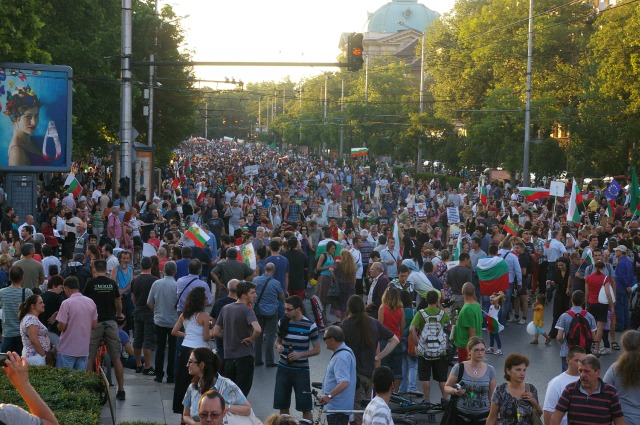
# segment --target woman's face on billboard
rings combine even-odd
[[[37,126],[39,122],[39,107],[35,107],[27,109],[20,117],[16,124],[18,131],[25,133],[29,135],[33,135]]]

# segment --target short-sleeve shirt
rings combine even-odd
[[[64,355],[79,357],[88,356],[91,333],[92,322],[98,318],[97,309],[93,300],[78,293],[74,293],[62,303],[57,316],[58,321],[67,325],[66,330],[61,334],[58,347],[58,352]]]
[[[487,365],[487,370],[483,376],[474,376],[467,374],[466,369],[463,375],[462,381],[465,385],[466,391],[458,400],[457,407],[461,412],[471,414],[480,414],[488,412],[490,408],[489,389],[491,381],[496,379],[496,372],[492,365]],[[451,370],[451,375],[458,377],[459,367],[464,367],[463,363],[456,363]]]
[[[85,290],[85,296],[93,300],[97,308],[98,316],[98,321],[102,322],[116,319],[116,300],[121,298],[116,282],[105,276],[99,276],[88,280]]]
[[[283,367],[301,369],[309,369],[309,363],[308,358],[300,358],[290,362],[287,357],[291,350],[295,352],[304,352],[309,350],[309,345],[318,341],[319,336],[317,327],[314,322],[303,316],[301,320],[288,320],[288,325],[286,333],[282,339],[282,345],[286,348],[279,356],[279,365]],[[283,318],[278,322],[278,330],[280,328]]]
[[[363,425],[393,425],[394,423],[391,415],[391,411],[389,407],[383,399],[379,397],[375,397],[367,406],[364,413],[363,418]]]
[[[254,279],[253,282],[256,286],[256,297],[254,303],[254,307],[256,311],[256,314],[268,316],[277,314],[280,296],[284,296],[284,293],[279,282],[271,276],[266,274],[264,274]]]
[[[154,304],[154,323],[158,326],[168,328],[172,328],[178,320],[178,316],[175,307],[177,299],[177,283],[173,277],[167,275],[167,277],[154,281],[147,299],[147,303]]]
[[[40,322],[38,318],[31,314],[26,314],[20,324],[20,331],[22,339],[22,343],[24,348],[24,355],[28,358],[38,354],[30,340],[28,333],[28,328],[31,326],[38,326],[38,338],[41,345],[45,351],[49,351],[51,348],[51,344],[48,335],[48,330],[46,326]]]
[[[533,405],[529,402],[520,398],[513,398],[507,388],[507,383],[501,383],[495,390],[492,397],[491,403],[499,406],[499,414],[498,425],[510,425],[515,423],[519,425],[533,425],[532,415],[535,414]],[[533,397],[538,401],[538,396],[537,389],[532,384],[528,384]]]
[[[151,312],[147,304],[148,299],[151,288],[153,284],[158,278],[150,274],[139,274],[132,282],[132,292],[135,297],[135,313]]]
[[[28,288],[37,288],[44,279],[44,268],[42,263],[30,258],[25,258],[16,262],[15,265],[23,268],[24,274],[24,279],[21,287]]]
[[[356,363],[357,373],[370,377],[373,373],[374,369],[376,351],[378,342],[388,340],[394,336],[393,332],[387,328],[377,320],[370,317],[368,318],[368,330],[371,334],[373,343],[370,347],[365,347],[361,346],[361,334],[364,330],[356,327],[355,320],[350,318],[343,321],[341,325],[345,335],[345,342],[353,351],[356,355]]]
[[[555,412],[557,403],[567,385],[576,382],[579,378],[579,376],[574,376],[570,375],[566,372],[563,373],[553,378],[549,383],[547,387],[543,408],[543,410],[551,413]],[[567,417],[565,415],[559,425],[567,425]]]
[[[252,323],[257,322],[257,318],[252,308],[240,302],[236,302],[223,307],[215,325],[219,325],[223,329],[224,353],[225,359],[232,359],[255,355],[253,345],[248,346],[241,343],[242,340],[252,335],[253,331]]]
[[[418,311],[413,318],[411,322],[411,326],[415,327],[418,331],[422,329],[425,325],[425,321],[420,311]],[[441,310],[437,307],[434,306],[424,309],[425,313],[429,316],[437,316]],[[443,325],[450,321],[450,317],[448,313],[444,312],[443,316],[440,322]]]
[[[565,312],[561,315],[556,324],[556,329],[564,331],[565,337],[562,343],[560,351],[560,357],[566,357],[568,353],[568,348],[566,339],[566,335],[573,319],[572,316]],[[596,327],[596,322],[594,317],[590,313],[586,313],[586,318],[589,324],[590,329],[595,333]],[[574,306],[570,309],[578,315],[583,309],[579,307]]]
[[[343,342],[333,353],[327,367],[322,388],[324,394],[328,393],[337,386],[340,382],[348,382],[349,384],[346,389],[331,399],[327,405],[327,410],[345,410],[352,409],[355,395],[357,378],[356,371],[356,359],[353,351]]]
[[[568,385],[564,390],[555,409],[568,415],[568,423],[611,424],[614,418],[623,417],[623,412],[617,394],[616,388],[611,385],[605,383],[598,377],[600,386],[593,394],[587,395],[581,385],[580,380]]]
[[[482,322],[483,318],[481,308],[478,303],[465,303],[460,311],[455,328],[454,339],[454,345],[459,348],[465,348],[469,340],[469,328],[475,328],[476,334],[474,335],[482,337]]]
[[[0,404],[0,423],[12,424],[31,425],[42,425],[43,421],[39,418],[33,415],[21,408],[17,406],[8,404]]]
[[[274,274],[274,278],[280,282],[283,292],[287,292],[287,275],[289,272],[289,262],[285,256],[279,255],[271,256],[266,259],[266,263],[270,262],[274,264],[276,268]]]
[[[20,323],[18,317],[19,306],[23,300],[23,288],[17,288],[10,286],[0,290],[0,307],[2,310],[2,337],[15,337],[20,336]],[[31,289],[24,289],[24,300],[32,294]]]
[[[218,391],[224,399],[226,405],[244,405],[248,401],[238,386],[231,380],[219,375],[218,376],[212,388]],[[190,415],[195,421],[199,421],[198,410],[199,402],[202,395],[198,389],[192,384],[190,384],[184,396],[182,404],[190,410]]]

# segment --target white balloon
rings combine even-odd
[[[533,321],[532,321],[528,323],[527,328],[527,333],[530,335],[535,335],[536,331],[535,326]]]

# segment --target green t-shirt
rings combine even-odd
[[[411,326],[415,327],[418,332],[418,337],[421,331],[425,324],[425,320],[419,310],[413,318],[412,323],[411,321]],[[440,309],[438,307],[432,306],[424,309],[425,313],[429,316],[436,316],[440,313]],[[445,311],[440,323],[444,325],[450,321],[450,315]]]
[[[475,328],[475,335],[482,338],[482,319],[483,319],[481,307],[477,302],[472,304],[464,304],[459,314],[456,324],[454,334],[454,345],[459,348],[465,348],[469,339],[469,328]]]

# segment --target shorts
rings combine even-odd
[[[152,312],[139,312],[135,314],[134,323],[134,334],[133,349],[145,349],[156,350],[156,337],[155,326],[153,318],[154,317]]]
[[[594,318],[597,322],[601,322],[606,323],[608,319],[608,313],[609,305],[607,304],[593,303],[595,304],[588,304],[587,310]]]
[[[99,322],[96,329],[92,330],[89,351],[89,358],[94,359],[101,341],[103,337],[106,343],[107,351],[112,360],[120,358],[122,347],[118,331],[119,329],[114,319],[106,321]]]
[[[545,332],[543,328],[539,326],[535,326],[535,333],[538,334],[544,334]]]
[[[514,292],[516,297],[517,296],[524,296],[528,295],[528,290],[531,284],[531,281],[530,276],[524,276],[523,279],[523,283],[519,289],[518,288],[516,284],[514,288],[518,290]]]
[[[389,367],[393,371],[395,379],[402,379],[402,356],[403,356],[401,344],[398,344],[391,353],[381,360],[381,365]],[[386,347],[387,341],[381,341],[380,345],[381,352]]]
[[[313,405],[310,390],[310,373],[309,369],[295,368],[291,368],[280,365],[278,365],[276,377],[273,406],[274,409],[283,410],[289,410],[291,403],[291,392],[294,391],[296,403],[296,410],[303,412],[307,412],[313,410]]]
[[[445,358],[441,358],[432,360],[426,359],[422,356],[418,356],[418,380],[423,381],[430,381],[432,374],[434,381],[440,382],[446,382],[448,377],[448,364]]]

